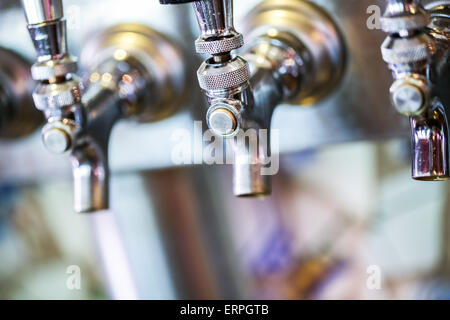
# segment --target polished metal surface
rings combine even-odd
[[[197,73],[200,88],[206,91],[222,90],[229,89],[240,86],[249,81],[250,73],[247,61],[238,56],[223,63],[215,63],[212,58],[201,65]]]
[[[406,33],[410,30],[426,27],[430,21],[429,17],[421,6],[416,5],[415,1],[405,0],[407,1],[397,0],[388,0],[388,5],[385,13],[383,17],[381,17],[381,25],[383,30],[388,33],[404,32]]]
[[[238,197],[247,198],[263,198],[272,195],[272,174],[264,174],[265,170],[270,171],[266,168],[271,164],[269,160],[270,152],[270,148],[266,145],[271,140],[267,139],[265,144],[260,137],[256,137],[257,130],[254,129],[254,139],[256,147],[252,147],[246,144],[243,138],[236,142],[233,142],[234,159],[233,170],[233,194]]]
[[[310,105],[318,102],[331,93],[340,82],[344,74],[346,66],[346,44],[339,28],[331,16],[326,12],[327,6],[320,7],[309,1],[293,0],[265,0],[254,8],[244,20],[243,30],[248,46],[258,41],[260,37],[287,42],[302,59],[306,69],[301,82],[302,88],[297,94],[289,98],[289,103]],[[288,59],[290,51],[285,58]],[[272,54],[268,50],[267,54]]]
[[[186,59],[185,54],[178,42],[153,29],[141,24],[124,23],[101,31],[87,41],[82,51],[80,61],[82,69],[92,75],[96,66],[113,55],[116,60],[133,61],[134,58],[140,66],[140,70],[146,70],[144,79],[148,84],[148,90],[144,90],[143,85],[137,81],[134,83],[141,94],[132,97],[128,95],[127,99],[134,99],[135,107],[139,111],[134,114],[140,122],[150,122],[164,119],[173,114],[189,99],[189,91],[190,87],[188,83]],[[122,93],[126,94],[128,88],[125,80],[121,84]]]
[[[24,8],[26,17],[28,24],[38,24],[51,21],[58,20],[63,18],[63,5],[62,0],[21,0]]]
[[[411,117],[413,155],[412,168],[412,175],[413,179],[425,181],[435,181],[450,180],[449,149],[449,129],[448,114],[444,113],[445,109],[441,106],[437,106],[432,112],[431,116],[425,117],[421,116]]]
[[[233,24],[233,0],[209,0],[207,1],[197,1],[193,2],[193,5],[201,33],[201,37],[205,39],[226,36],[233,32],[234,27]]]
[[[240,33],[235,36],[228,38],[228,37],[218,40],[211,40],[207,41],[197,40],[195,43],[196,52],[200,54],[218,54],[232,51],[233,50],[242,47],[244,43],[243,37]]]
[[[66,29],[67,29],[65,20],[57,20],[35,25],[28,24],[28,30],[34,45],[37,56],[37,62],[42,64],[47,61],[52,60],[62,60],[67,54],[67,40]],[[41,67],[38,63],[36,67]]]

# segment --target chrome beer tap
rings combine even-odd
[[[392,72],[395,80],[390,89],[392,103],[398,112],[410,118],[412,134],[412,179],[429,181],[446,180],[450,178],[449,154],[449,93],[448,89],[450,73],[449,74],[450,40],[449,33],[450,21],[449,17],[450,1],[441,1],[435,5],[431,4],[425,9],[420,2],[411,0],[390,0],[381,21],[383,30],[389,34],[381,48],[383,58]]]
[[[244,36],[235,30],[233,23],[233,0],[200,0],[196,1],[176,0],[159,0],[163,4],[176,4],[192,2],[201,34],[195,43],[196,53],[209,55],[208,59],[201,65],[197,73],[199,84],[206,96],[208,107],[206,119],[209,128],[216,135],[230,140],[234,153],[234,195],[245,197],[257,197],[269,195],[271,191],[271,173],[269,161],[271,157],[270,138],[263,139],[261,133],[270,130],[272,115],[275,107],[281,103],[310,104],[324,97],[332,91],[338,83],[343,73],[345,62],[345,47],[340,33],[332,20],[323,9],[308,1],[296,0],[266,0],[251,11],[244,21],[244,28],[248,45],[244,46]],[[252,135],[252,131],[258,146],[253,147],[245,140]],[[239,48],[241,55],[232,53]]]
[[[67,44],[66,20],[64,20],[62,0],[21,0],[24,9],[30,35],[34,45],[37,56],[37,60],[31,69],[32,77],[38,84],[33,94],[36,108],[42,111],[47,119],[47,124],[43,127],[42,136],[44,144],[49,151],[55,153],[63,153],[69,150],[74,144],[76,134],[83,127],[85,120],[84,109],[81,104],[81,87],[79,79],[76,75],[77,69],[77,60],[69,54]]]
[[[28,24],[28,28],[37,53],[37,61],[32,68],[33,79],[39,82],[33,96],[36,107],[44,112],[47,122],[42,131],[43,142],[49,151],[59,154],[70,152],[74,182],[74,206],[76,212],[91,212],[109,209],[109,181],[108,144],[111,131],[115,123],[120,119],[133,117],[143,121],[159,120],[172,114],[183,101],[186,89],[186,80],[182,53],[170,39],[152,29],[137,24],[123,24],[110,28],[91,37],[83,47],[82,54],[82,65],[87,74],[82,80],[75,75],[77,67],[76,59],[69,55],[67,48],[66,29],[61,0],[22,0]]]

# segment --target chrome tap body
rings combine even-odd
[[[441,1],[438,5],[425,8],[417,1],[409,0],[389,0],[382,21],[382,29],[389,34],[381,48],[384,61],[388,64],[395,80],[390,90],[391,100],[398,112],[410,117],[412,136],[412,175],[414,179],[427,181],[446,180],[450,178],[449,154],[449,99],[448,86],[449,82],[450,34],[450,1]]]
[[[243,36],[235,30],[233,23],[233,0],[201,0],[197,1],[159,0],[163,4],[177,4],[183,2],[192,2],[201,34],[195,43],[197,53],[211,56],[200,66],[197,73],[199,84],[206,96],[208,105],[206,120],[208,126],[216,136],[229,139],[234,152],[234,193],[238,196],[265,196],[271,194],[271,176],[275,173],[269,170],[271,155],[270,138],[263,138],[264,134],[269,132],[274,108],[281,103],[310,103],[327,95],[337,84],[343,72],[345,61],[345,50],[341,36],[332,20],[322,9],[307,1],[298,0],[264,1],[251,12],[244,23],[248,35],[245,40],[249,43],[244,47]],[[246,140],[250,135],[256,138],[256,147]],[[233,51],[242,48],[239,55],[234,55]],[[314,38],[311,31],[321,35]],[[280,11],[286,19],[280,19]]]
[[[109,137],[114,124],[120,119],[138,115],[142,121],[157,120],[168,116],[183,102],[186,82],[182,54],[174,43],[154,30],[139,25],[127,24],[116,26],[99,33],[85,44],[82,55],[87,76],[82,82],[75,74],[77,67],[76,59],[70,56],[67,51],[66,28],[61,0],[22,0],[28,24],[28,28],[37,53],[37,61],[32,68],[33,80],[40,81],[33,95],[36,107],[44,112],[47,122],[42,131],[43,142],[51,152],[60,154],[70,152],[74,182],[74,206],[76,212],[90,212],[108,209],[109,179],[108,150]]]

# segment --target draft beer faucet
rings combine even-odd
[[[450,180],[449,147],[449,123],[450,93],[448,89],[450,85],[450,1],[439,1],[424,8],[419,1],[409,0],[389,0],[382,21],[382,29],[389,34],[381,48],[383,59],[388,65],[393,74],[394,82],[390,89],[392,103],[398,112],[410,118],[412,134],[412,179],[427,181]]]
[[[234,182],[233,186],[235,195],[243,197],[259,197],[271,194],[270,139],[263,139],[261,133],[270,130],[272,115],[275,107],[281,103],[302,104],[311,104],[328,95],[337,86],[345,68],[345,45],[340,33],[332,19],[323,9],[308,1],[296,0],[266,0],[252,10],[243,22],[246,45],[244,47],[244,36],[233,27],[233,0],[159,0],[163,4],[177,4],[191,2],[195,13],[200,31],[200,37],[194,42],[197,53],[209,56],[200,67],[197,73],[199,84],[206,96],[208,108],[206,119],[209,128],[215,135],[229,140],[234,152]],[[257,141],[257,147],[252,147],[246,139],[253,134]]]
[[[124,24],[112,27],[93,36],[83,46],[81,63],[86,74],[82,81],[77,75],[77,60],[69,54],[67,46],[66,23],[63,17],[62,0],[22,0],[30,34],[37,54],[37,61],[32,67],[32,76],[38,83],[33,96],[36,107],[44,113],[47,122],[42,131],[42,137],[44,144],[49,151],[58,154],[70,152],[74,182],[74,204],[76,212],[90,212],[108,209],[109,185],[108,146],[111,131],[115,123],[120,119],[133,117],[143,121],[159,120],[172,114],[183,102],[186,90],[186,80],[183,54],[171,40],[154,30],[141,25],[131,24]]]

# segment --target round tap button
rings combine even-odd
[[[218,108],[209,114],[209,119],[208,123],[211,130],[217,135],[222,136],[226,136],[231,134],[235,131],[237,126],[237,122],[236,118],[232,112],[224,108]]]
[[[63,130],[59,128],[52,128],[45,131],[42,136],[45,147],[51,152],[57,154],[61,154],[65,152],[70,148],[71,142],[70,136]]]
[[[411,85],[404,85],[397,88],[393,94],[393,98],[394,104],[396,108],[400,113],[407,114],[414,114],[418,112],[422,108],[424,101],[423,95],[421,91],[418,87]]]
[[[391,90],[391,98],[394,106],[398,112],[404,115],[409,116],[418,115],[422,113],[425,109],[428,104],[429,100],[429,92],[426,84],[419,80],[415,79],[408,79],[404,80],[398,80],[392,85]]]
[[[418,115],[422,113],[426,108],[429,103],[429,91],[427,86],[425,82],[418,77],[409,77],[403,78],[394,82],[390,89],[392,102],[395,107],[399,113],[409,116]]]

